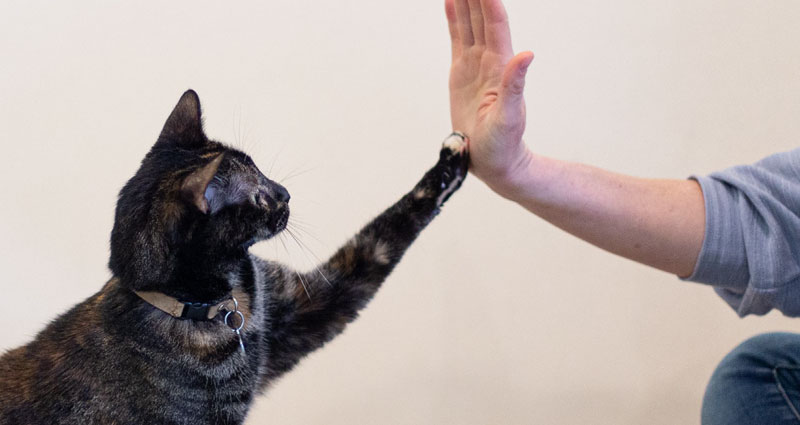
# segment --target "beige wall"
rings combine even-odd
[[[295,219],[313,230],[304,239],[316,256],[324,258],[366,221],[407,191],[436,158],[439,141],[450,131],[446,89],[449,50],[442,1],[300,1],[236,2],[0,2],[0,200],[0,350],[24,343],[57,314],[97,290],[110,275],[105,266],[116,193],[137,166],[183,89],[196,88],[205,106],[207,133],[246,148],[277,179],[297,173],[284,181],[293,196]],[[604,253],[563,233],[495,196],[474,178],[468,181],[410,252],[359,321],[333,343],[307,359],[256,404],[248,423],[313,424],[697,424],[703,387],[719,359],[737,343],[757,332],[795,329],[797,324],[777,315],[741,320],[709,290]],[[637,175],[680,178],[754,160],[772,152],[795,148],[800,131],[800,3],[793,1],[574,1],[508,0],[516,48],[530,48],[538,54],[530,74],[527,142],[541,153]],[[280,243],[263,243],[254,250],[307,269],[311,260],[288,241],[288,254]]]

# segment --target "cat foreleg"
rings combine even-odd
[[[267,375],[271,378],[286,372],[307,353],[321,346],[342,331],[348,323],[355,319],[359,310],[366,305],[421,231],[438,213],[445,201],[459,188],[467,173],[468,163],[467,143],[460,134],[453,134],[445,140],[437,164],[429,170],[412,190],[368,224],[315,271],[304,274],[297,274],[284,268],[273,270],[272,324],[269,335],[270,359]]]

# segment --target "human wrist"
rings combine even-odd
[[[515,156],[515,160],[510,165],[500,168],[495,171],[484,176],[478,176],[495,192],[505,198],[518,203],[530,197],[535,190],[536,164],[538,157],[525,147],[521,153]]]

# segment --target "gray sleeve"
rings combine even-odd
[[[685,280],[711,284],[716,287],[716,292],[742,316],[749,314],[764,314],[774,308],[790,316],[800,316],[800,148],[795,150],[770,156],[752,165],[737,166],[703,177],[691,177],[699,182],[704,196],[706,219],[704,241],[694,273]]]

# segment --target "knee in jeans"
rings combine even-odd
[[[785,333],[768,333],[755,336],[747,339],[725,356],[714,372],[707,386],[702,408],[702,424],[707,425],[727,424],[778,423],[765,418],[773,418],[776,413],[763,412],[764,418],[757,418],[761,422],[753,422],[754,415],[750,404],[746,400],[763,400],[772,391],[780,404],[785,403],[777,392],[775,369],[781,365],[792,365],[798,363],[796,353],[800,352],[800,335]]]
[[[779,362],[779,358],[786,352],[785,347],[788,338],[796,338],[794,334],[776,332],[756,335],[746,340],[729,353],[723,361],[723,363],[731,363],[740,364],[744,363],[754,365],[754,364],[773,365]]]
[[[781,357],[786,354],[781,349],[788,334],[782,333],[767,333],[754,336],[744,341],[725,356],[718,366],[712,377],[712,385],[716,381],[736,380],[759,370],[771,370],[776,364],[781,362]]]
[[[783,363],[787,353],[785,349],[787,337],[796,337],[796,335],[784,333],[767,333],[754,336],[744,341],[724,357],[715,371],[708,386],[719,384],[724,387],[743,379],[749,381],[757,377],[764,379],[772,379],[772,369],[778,364]]]

